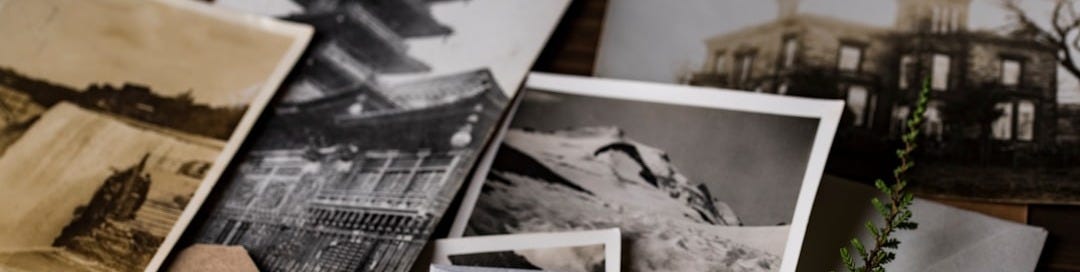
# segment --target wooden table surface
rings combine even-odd
[[[1038,271],[1080,271],[1080,206],[1005,204],[955,200],[935,199],[933,200],[952,206],[1008,220],[1045,228],[1050,232],[1038,266]],[[532,70],[547,72],[591,76],[602,27],[607,0],[574,0]]]

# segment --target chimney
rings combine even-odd
[[[777,0],[778,6],[778,15],[777,19],[785,19],[793,16],[797,13],[799,2],[799,0]]]

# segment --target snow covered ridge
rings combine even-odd
[[[551,168],[553,164],[557,165],[569,163],[597,175],[593,177],[573,177],[568,180],[594,194],[602,194],[612,191],[593,181],[600,176],[616,177],[621,187],[632,186],[659,189],[668,199],[650,194],[647,199],[652,199],[657,201],[644,201],[640,199],[620,197],[614,199],[626,199],[631,203],[619,203],[630,207],[643,206],[664,208],[666,212],[673,208],[683,211],[683,216],[699,222],[717,225],[734,226],[740,225],[739,219],[728,205],[713,198],[704,184],[691,182],[672,164],[667,153],[661,150],[627,138],[622,130],[616,127],[588,127],[550,132],[542,132],[512,129],[508,133],[504,143],[508,147],[519,150],[538,159],[540,163]],[[656,205],[656,203],[667,203],[667,205]]]
[[[664,151],[633,140],[616,127],[586,127],[561,131],[541,132],[524,129],[510,129],[504,139],[466,229],[467,235],[523,233],[619,228],[626,246],[622,249],[627,271],[774,271],[779,269],[789,226],[741,227],[738,218],[727,204],[712,198],[704,186],[689,180],[671,163]]]

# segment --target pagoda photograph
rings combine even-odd
[[[254,132],[243,154],[233,164],[232,174],[222,179],[217,203],[209,203],[203,211],[205,222],[191,232],[190,242],[243,246],[262,271],[408,271],[433,232],[487,142],[542,43],[524,48],[510,37],[500,38],[506,27],[522,32],[519,36],[542,41],[555,23],[564,1],[505,1],[501,0],[449,1],[416,0],[396,1],[279,0],[266,5],[280,8],[269,13],[283,19],[314,25],[318,34],[262,119],[262,128]],[[524,12],[543,19],[509,23],[495,21]],[[241,1],[218,1],[220,5],[240,9],[247,8]],[[482,57],[467,52],[485,52]]]

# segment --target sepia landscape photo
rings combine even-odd
[[[273,74],[306,39],[300,28],[282,31],[247,24],[221,19],[191,6],[179,6],[160,1],[101,0],[97,1],[0,1],[0,95],[0,205],[7,207],[0,214],[0,271],[143,271],[181,219],[181,215],[200,186],[217,179],[210,168],[221,167],[221,158],[233,134],[246,129],[239,126],[254,104],[265,103],[270,94],[261,87],[273,83]]]
[[[261,271],[409,271],[489,138],[517,88],[565,6],[564,0],[376,1],[281,0],[275,1],[218,0],[222,7],[274,15],[283,19],[312,25],[319,33],[262,120],[261,126],[222,182],[215,202],[202,211],[205,222],[190,231],[190,242],[244,246]]]
[[[643,0],[612,1],[595,73],[601,76],[727,88],[775,94],[846,100],[847,108],[825,173],[866,182],[888,175],[896,163],[895,153],[918,91],[924,87],[931,89],[931,98],[919,137],[918,166],[911,177],[917,192],[930,196],[1030,203],[1080,203],[1080,169],[1074,164],[1080,154],[1080,64],[1076,60],[1080,50],[1074,38],[1080,31],[1077,2],[1068,0],[1027,1],[1013,0],[859,0],[689,1],[682,6]]]
[[[625,243],[622,254],[626,271],[778,271],[789,235],[796,216],[796,207],[810,163],[820,119],[673,104],[527,89],[523,100],[498,151],[465,229],[465,236],[561,231],[584,229],[619,228]]]

